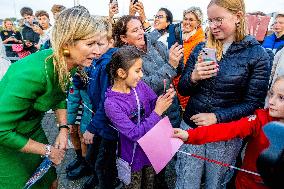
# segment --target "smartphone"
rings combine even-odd
[[[210,61],[217,62],[216,53],[216,49],[210,48],[203,48],[201,51],[201,56],[204,62],[205,61]]]
[[[172,46],[173,45],[177,42],[178,44],[183,46],[182,34],[181,25],[180,23],[176,24],[170,24],[168,28],[169,37],[173,40],[169,40],[168,44],[168,48],[169,50]]]
[[[32,22],[33,26],[39,26],[39,22],[38,22],[35,20]]]
[[[175,32],[174,30],[175,34],[176,42],[180,45],[184,46],[183,45],[182,32],[182,30],[181,23],[179,23],[175,25]]]

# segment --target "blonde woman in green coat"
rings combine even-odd
[[[86,8],[79,6],[63,11],[59,16],[54,26],[52,37],[52,44],[53,50],[49,49],[35,53],[12,64],[0,83],[0,189],[19,189],[23,188],[26,182],[42,161],[41,155],[48,156],[53,163],[57,166],[63,160],[67,143],[68,129],[66,125],[66,100],[65,92],[66,82],[69,76],[69,71],[76,66],[90,66],[95,55],[100,53],[97,41],[100,39],[101,31],[101,27],[89,13]],[[41,127],[41,120],[45,112],[52,108],[56,110],[56,116],[61,127],[59,127],[59,133],[54,145],[50,146],[44,133]],[[57,188],[57,179],[54,167],[37,183],[31,189],[53,189]]]

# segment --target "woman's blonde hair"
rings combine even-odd
[[[90,15],[89,11],[85,7],[81,6],[77,6],[70,8],[63,11],[59,14],[58,18],[55,23],[53,28],[51,40],[51,44],[53,49],[53,56],[55,68],[58,74],[59,83],[62,89],[65,90],[67,80],[69,76],[69,72],[67,68],[66,57],[67,56],[64,52],[66,46],[71,45],[75,45],[77,41],[81,40],[85,40],[90,38],[98,34],[99,34],[98,28],[98,22],[96,22],[94,17]]]
[[[203,15],[202,10],[198,7],[193,6],[191,7],[186,10],[184,10],[183,15],[184,18],[185,16],[186,15],[190,13],[194,14],[197,19],[199,23],[200,28],[203,22]]]
[[[246,13],[245,9],[245,5],[244,0],[211,0],[207,8],[207,10],[210,6],[215,5],[222,7],[226,9],[233,14],[235,14],[239,12],[240,11],[243,13],[240,19],[240,22],[236,24],[236,32],[235,41],[238,42],[244,39],[246,34],[246,28],[245,13]],[[220,40],[215,39],[210,30],[209,30],[208,34],[207,47],[211,48],[215,48],[217,51],[217,59],[220,60],[221,60],[223,52],[223,45]]]
[[[7,19],[4,19],[2,27],[3,27],[3,30],[7,30],[7,27],[5,26],[7,22],[11,22],[12,24],[12,31],[16,32],[17,30],[14,25],[13,21],[9,18],[5,18]]]

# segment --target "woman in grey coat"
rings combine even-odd
[[[145,34],[143,28],[141,21],[137,17],[128,15],[120,18],[117,23],[113,31],[114,32],[115,44],[116,47],[120,47],[124,45],[131,45],[135,46],[142,51],[145,52],[142,56],[143,62],[143,72],[144,74],[143,79],[151,88],[158,96],[164,93],[164,83],[166,84],[166,88],[168,88],[172,82],[173,78],[182,71],[182,64],[179,63],[183,55],[183,51],[182,47],[175,44],[169,51],[163,43],[158,40],[161,35],[156,29],[153,32]],[[179,102],[176,96],[173,103],[169,109],[165,114],[169,117],[173,127],[179,127],[181,120]]]

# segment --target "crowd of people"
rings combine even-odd
[[[282,151],[276,162],[263,175],[263,152],[271,143],[265,135],[263,129],[266,124],[275,121],[284,123],[284,14],[277,14],[273,23],[273,32],[265,37],[263,41],[259,41],[248,31],[244,0],[211,0],[207,7],[207,20],[199,7],[189,6],[183,11],[183,20],[179,23],[173,23],[174,18],[170,10],[162,7],[156,12],[153,25],[149,22],[145,14],[147,10],[141,1],[130,0],[129,14],[116,18],[119,8],[117,1],[113,0],[109,5],[109,16],[92,16],[88,10],[82,6],[67,8],[61,5],[54,5],[51,10],[56,22],[51,26],[48,12],[39,9],[34,16],[32,8],[23,7],[20,12],[25,21],[20,33],[16,28],[11,19],[4,19],[0,43],[0,187],[10,189],[23,188],[26,182],[42,161],[42,157],[48,157],[56,166],[62,163],[67,147],[69,134],[76,155],[66,168],[67,179],[74,180],[89,176],[83,185],[84,189],[98,188],[103,189],[123,188],[128,189],[201,189],[241,188],[259,189],[278,188],[283,185],[284,167],[284,146],[278,146]],[[156,125],[167,115],[173,127],[173,138],[180,138],[184,143],[171,161],[174,167],[166,166],[160,173],[156,174],[147,156],[137,141]],[[40,123],[45,113],[51,109],[55,111],[59,132],[54,144],[49,144]],[[31,188],[57,188],[58,182],[54,166]],[[215,162],[221,162],[225,165],[239,165],[248,172],[236,172],[226,166],[221,166]],[[174,184],[170,184],[167,171],[173,172]],[[20,57],[19,61],[11,63],[7,57]],[[202,25],[206,21],[207,27],[204,31]],[[246,156],[239,159],[243,150]],[[187,155],[194,154],[202,159]]]

